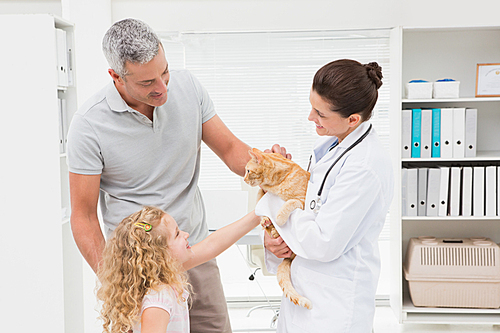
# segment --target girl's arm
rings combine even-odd
[[[214,258],[224,251],[245,235],[259,224],[260,218],[253,211],[240,219],[214,232],[205,239],[191,248],[194,253],[194,257],[183,264],[184,268],[188,270]]]
[[[170,319],[170,315],[168,312],[161,308],[154,307],[150,307],[145,309],[142,314],[141,319],[141,333],[164,333],[167,331],[167,327]]]

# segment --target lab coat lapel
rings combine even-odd
[[[313,151],[310,170],[314,170],[314,168],[318,165],[332,161],[335,157],[335,159],[350,146],[364,134],[370,125],[370,122],[364,122],[357,128],[351,133],[341,142],[335,148],[330,151],[326,151],[334,141],[336,138],[328,137],[322,137],[317,140]]]

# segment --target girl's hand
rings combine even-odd
[[[270,237],[266,231],[264,234],[264,247],[276,256],[276,257],[281,258],[288,258],[292,255],[292,251],[290,249],[281,237],[275,238]]]

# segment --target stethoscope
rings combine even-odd
[[[321,196],[325,182],[330,172],[336,164],[348,151],[352,149],[364,140],[369,133],[372,127],[371,123],[366,132],[355,142],[346,149],[333,163],[329,168],[324,177],[321,185],[318,191],[316,199],[311,200],[310,204],[310,208],[314,213],[318,213],[322,205]],[[308,166],[307,170],[308,172],[310,167],[312,156],[311,155]],[[330,150],[335,147],[334,145]]]

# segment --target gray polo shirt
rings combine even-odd
[[[213,103],[207,92],[195,77],[185,70],[179,71],[172,70],[168,90],[167,102],[154,110],[153,121],[129,107],[121,97],[112,82],[92,97],[76,112],[71,123],[68,135],[68,159],[69,171],[76,174],[101,175],[100,194],[100,206],[103,217],[107,237],[125,217],[147,205],[157,206],[173,216],[179,225],[180,229],[190,233],[190,241],[193,245],[205,238],[208,234],[202,197],[197,185],[200,171],[200,156],[202,133],[202,124],[212,118],[215,114]]]

